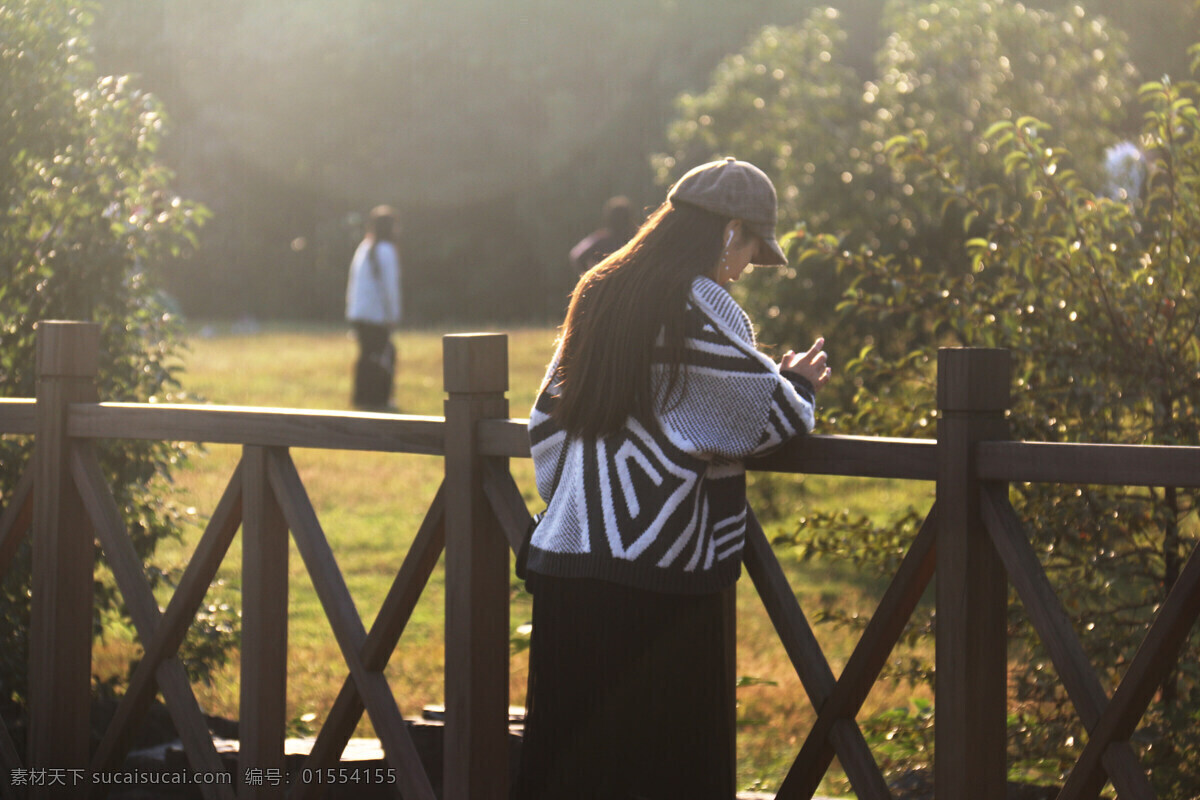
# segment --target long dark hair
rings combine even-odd
[[[684,346],[686,300],[694,278],[711,272],[717,264],[723,245],[721,237],[728,220],[694,206],[665,202],[651,215],[630,242],[582,275],[573,292],[561,333],[561,356],[555,377],[561,380],[561,390],[552,415],[570,434],[597,437],[618,431],[630,416],[646,421],[653,419],[656,397],[652,374],[657,338],[664,334],[664,360],[669,368],[665,397],[670,398],[679,383]]]

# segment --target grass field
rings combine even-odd
[[[441,459],[423,456],[300,450],[292,453],[365,624],[369,627],[441,479]],[[221,329],[193,333],[184,359],[183,388],[189,395],[219,404],[331,409],[347,409],[355,344],[342,327],[270,327],[247,334]],[[739,690],[739,787],[771,790],[779,786],[815,715],[748,579],[739,584],[739,674],[755,679]],[[318,730],[347,672],[300,558],[293,545],[290,560],[288,714],[295,734]],[[442,702],[442,652],[443,578],[438,568],[386,671],[402,712],[415,715],[425,704]],[[772,481],[782,506],[797,513],[810,508],[854,510],[888,518],[911,503],[927,508],[933,488],[897,483],[807,477]],[[189,520],[183,541],[159,548],[160,566],[181,571],[240,455],[236,447],[211,446],[198,453],[176,475],[171,497]],[[807,614],[832,605],[869,616],[884,588],[834,563],[801,564],[785,559],[784,566]],[[403,414],[441,415],[441,332],[423,331],[400,334],[397,404]],[[525,418],[553,345],[552,329],[509,330],[511,416]],[[238,702],[237,652],[210,685],[195,686],[201,705],[210,714],[236,718]],[[139,649],[130,632],[114,625],[95,653],[95,671],[100,679],[123,674]],[[211,608],[240,607],[240,540],[236,539],[207,598]],[[879,684],[868,701],[866,713],[907,704],[927,691]],[[816,631],[836,674],[855,643],[845,632],[820,626]],[[513,473],[531,508],[537,507],[529,461],[513,460]],[[512,659],[511,699],[514,705],[523,703],[526,657],[518,652]],[[529,597],[514,582],[512,628],[529,620]],[[822,791],[836,793],[847,791],[835,772]],[[357,735],[373,735],[365,718]]]

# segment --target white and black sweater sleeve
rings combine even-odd
[[[698,278],[693,286],[685,355],[686,378],[669,399],[665,398],[660,420],[666,432],[684,449],[735,460],[767,452],[791,438],[811,432],[814,425],[814,391],[803,379],[782,375],[777,364],[758,350],[749,318],[725,290],[708,278]]]

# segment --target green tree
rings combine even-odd
[[[822,395],[826,429],[885,435],[927,436],[934,428],[932,351],[941,343],[1012,348],[1018,362],[1012,419],[1014,436],[1033,440],[1193,444],[1200,439],[1199,305],[1189,276],[1200,253],[1200,142],[1193,84],[1151,83],[1137,93],[1119,32],[1073,8],[1061,16],[998,0],[966,3],[892,3],[884,16],[891,29],[877,60],[878,77],[864,82],[839,68],[837,16],[820,12],[796,29],[767,29],[745,52],[722,63],[705,94],[680,98],[681,120],[670,129],[675,150],[658,161],[665,178],[710,154],[730,152],[763,165],[779,186],[784,227],[797,227],[791,238],[792,268],[757,272],[738,290],[763,324],[765,340],[791,343],[826,332],[842,379]],[[1196,494],[1168,488],[1103,490],[1092,487],[1019,486],[1015,502],[1099,672],[1110,686],[1118,679],[1197,538]],[[1086,737],[1044,651],[1016,602],[1010,617],[1014,722],[1009,732],[1013,770],[1053,781],[1069,767]],[[1200,781],[1200,648],[1193,642],[1152,706],[1136,738],[1162,797],[1190,798]],[[834,514],[806,513],[807,525],[776,544],[804,556],[846,559],[879,576],[889,575],[916,528],[911,511],[891,526]],[[1104,197],[1103,149],[1119,140],[1144,111],[1135,142],[1148,159],[1149,181],[1129,196]],[[895,679],[932,681],[932,664],[901,658],[889,667]],[[928,757],[927,715],[921,716],[922,733],[892,767],[920,766]],[[932,635],[931,613],[910,627],[912,638]],[[862,625],[830,607],[819,614],[835,624]],[[894,723],[889,716],[868,726],[883,734]]]
[[[669,129],[670,151],[654,159],[662,182],[710,156],[731,153],[764,167],[780,192],[781,230],[792,229],[793,254],[807,253],[816,236],[833,237],[834,249],[880,253],[939,270],[962,271],[967,266],[961,213],[898,173],[883,147],[890,136],[921,129],[932,147],[959,163],[966,179],[982,183],[1003,179],[979,136],[992,122],[1030,113],[1054,126],[1077,155],[1080,174],[1100,179],[1103,149],[1118,139],[1114,130],[1128,115],[1124,99],[1133,97],[1135,75],[1124,52],[1124,35],[1075,10],[1066,18],[1007,0],[948,4],[893,0],[883,7],[884,38],[876,57],[876,75],[865,80],[849,66],[840,12],[818,8],[797,27],[765,29],[744,51],[721,62],[705,92],[677,99],[678,119]],[[867,345],[885,348],[892,357],[912,351],[915,341],[930,342],[935,332],[911,330],[897,313],[868,321],[833,314],[845,291],[858,276],[832,259],[807,258],[803,270],[758,270],[747,278],[743,295],[767,342],[788,342],[798,331],[825,333],[833,362],[843,364]],[[850,400],[843,387],[833,387],[844,406]],[[859,292],[886,289],[858,281]]]
[[[1079,441],[1179,445],[1200,442],[1200,336],[1200,304],[1190,278],[1200,251],[1200,122],[1197,85],[1154,82],[1140,89],[1146,122],[1138,141],[1150,162],[1146,191],[1132,198],[1097,195],[1071,167],[1071,152],[1051,142],[1045,126],[1032,117],[996,123],[982,137],[1009,180],[1001,184],[974,184],[917,134],[892,140],[891,156],[984,228],[964,245],[972,268],[965,275],[907,276],[922,296],[943,298],[920,311],[925,326],[939,324],[952,342],[1011,348],[1017,363],[1012,422],[1014,437],[1039,441]],[[1047,570],[1073,618],[1086,651],[1109,687],[1115,686],[1197,540],[1197,493],[1173,488],[1111,489],[1036,484],[1015,487],[1014,500]],[[1020,712],[1009,737],[1017,763],[1056,777],[1071,765],[1085,734],[1042,646],[1018,607],[1009,616],[1014,652],[1014,696]],[[1161,797],[1189,798],[1200,783],[1200,643],[1194,641],[1182,652],[1178,668],[1164,681],[1136,736]],[[850,368],[866,389],[882,375],[870,354]],[[844,313],[870,314],[888,301],[879,295],[850,299]],[[905,417],[881,406],[874,411],[876,423],[896,430],[906,425]],[[913,381],[930,380],[927,367],[908,370]]]
[[[33,397],[35,326],[42,319],[91,320],[101,325],[99,395],[116,402],[166,400],[177,390],[179,328],[155,287],[152,266],[185,255],[206,212],[171,192],[171,173],[155,159],[165,125],[162,107],[124,78],[98,75],[90,63],[87,37],[91,5],[63,0],[20,0],[0,5],[0,274],[0,392],[9,397]],[[146,562],[160,540],[178,534],[177,513],[155,494],[185,452],[171,443],[115,443],[102,446],[102,462],[138,553]],[[6,644],[0,653],[0,704],[19,703],[25,692],[29,580],[28,539],[17,562],[4,578],[0,601],[0,636]],[[6,436],[0,440],[0,489],[7,499],[28,462],[31,441]],[[97,581],[97,617],[120,606],[113,586]],[[148,571],[155,582],[167,576],[151,567]]]

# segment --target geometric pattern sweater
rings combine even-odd
[[[740,574],[747,519],[743,458],[771,451],[790,438],[812,431],[814,412],[813,388],[801,378],[782,375],[774,362],[758,350],[749,318],[723,287],[705,276],[695,279],[688,299],[682,376],[671,398],[664,398],[667,366],[656,362],[652,373],[658,393],[656,419],[648,422],[630,418],[619,432],[599,438],[568,437],[552,415],[558,388],[553,379],[559,357],[556,353],[530,416],[529,427],[538,493],[549,504],[529,544],[527,570],[556,577],[589,577],[661,592],[696,594],[721,590],[735,582]]]

